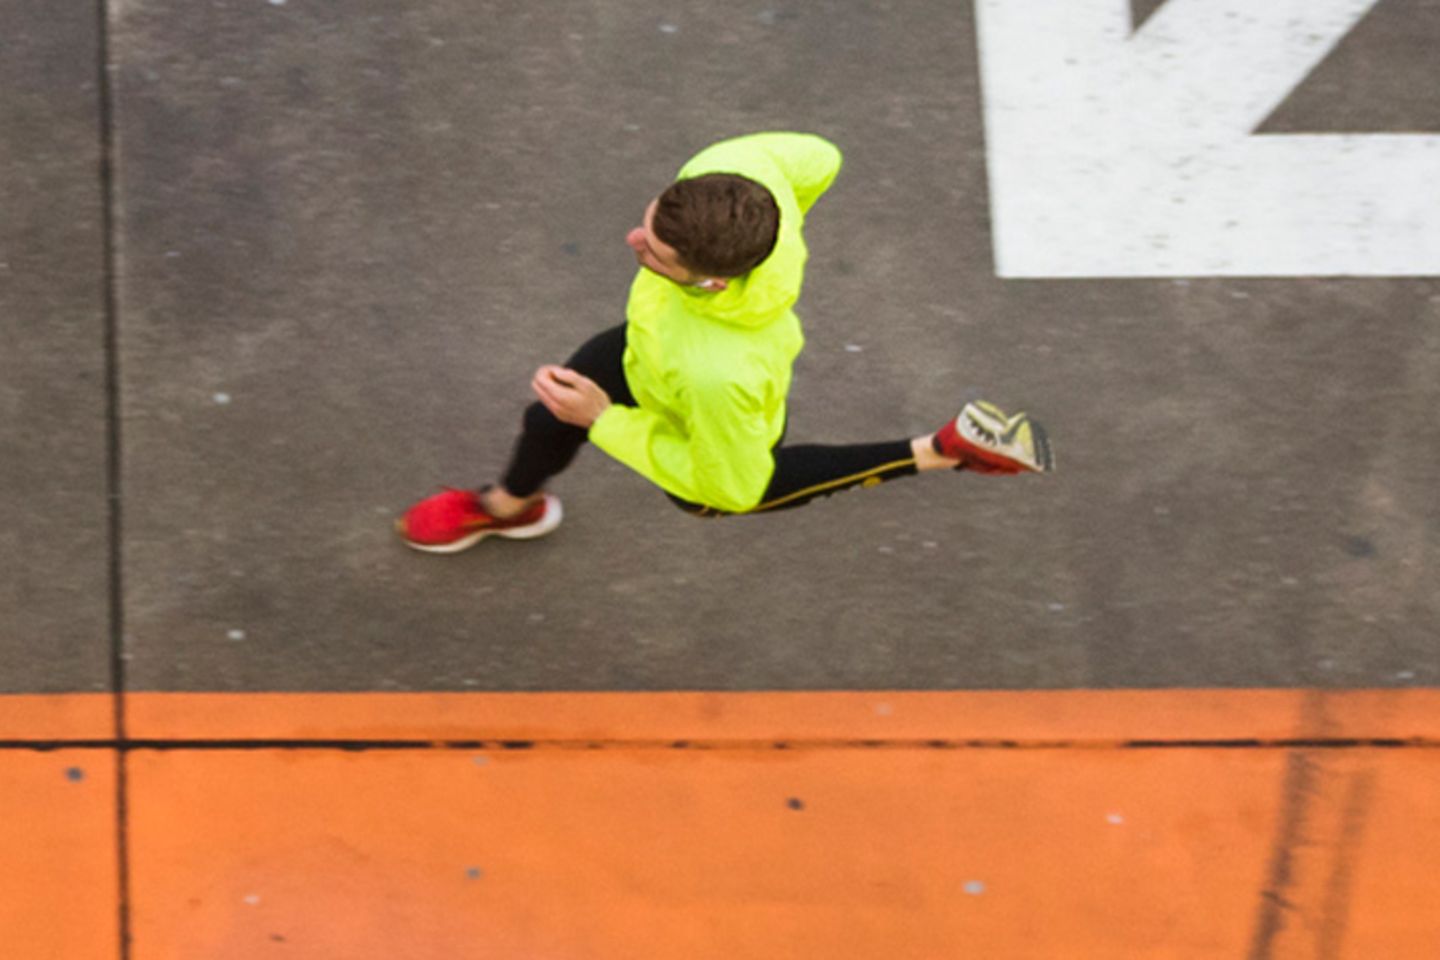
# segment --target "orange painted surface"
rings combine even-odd
[[[114,699],[111,694],[0,694],[0,740],[10,741],[103,740],[114,737]]]
[[[129,737],[161,743],[126,753],[132,960],[395,958],[816,958],[1197,958],[1434,960],[1440,944],[1440,691],[1166,691],[555,694],[128,694],[125,702]],[[52,960],[119,957],[116,753],[113,749],[10,750],[0,756],[0,957]],[[110,697],[0,697],[0,732],[20,740],[106,739],[113,735]],[[297,741],[294,750],[222,741]],[[1359,740],[1361,745],[1316,747],[1314,741]]]
[[[115,761],[111,752],[90,750],[44,752],[0,750],[0,904],[0,955],[17,960],[112,960],[119,958],[119,921],[115,802]]]
[[[1435,864],[1440,860],[1440,755],[1428,750],[1346,751],[1341,766],[1368,771],[1370,786],[1358,810],[1342,809],[1340,830],[1287,786],[1288,754],[1274,750],[981,750],[627,751],[505,751],[138,753],[131,760],[135,960],[274,956],[384,958],[805,958],[1133,958],[1340,957],[1432,960],[1437,940]],[[1293,871],[1278,894],[1288,904],[1262,955],[1252,952],[1266,919],[1282,853]],[[1349,844],[1342,857],[1303,855]],[[1309,922],[1317,935],[1291,935]]]
[[[129,735],[147,739],[305,739],[743,741],[804,740],[987,740],[1116,742],[1133,739],[1206,740],[1325,738],[1422,738],[1440,741],[1440,690],[1311,691],[1291,690],[1146,690],[1138,691],[1019,691],[754,693],[159,694],[131,694],[126,698]]]
[[[1433,750],[1401,752],[1345,751],[1299,751],[1288,756],[1281,819],[1270,872],[1286,876],[1277,902],[1267,903],[1257,931],[1267,951],[1260,955],[1277,959],[1429,957],[1440,955],[1440,819],[1440,754]]]
[[[1360,807],[1364,815],[1348,818],[1344,828],[1353,831],[1354,852],[1336,861],[1337,877],[1348,888],[1349,908],[1343,919],[1347,943],[1354,946],[1344,956],[1382,958],[1415,956],[1440,957],[1440,753],[1408,753],[1404,762],[1398,757],[1377,759],[1362,752],[1352,754],[1329,759],[1345,778],[1347,816]],[[1328,896],[1342,885],[1338,882],[1326,891]],[[1291,956],[1326,956],[1313,952]]]

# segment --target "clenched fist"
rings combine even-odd
[[[573,370],[558,365],[544,365],[535,372],[531,386],[541,403],[562,422],[588,429],[611,404],[609,396],[597,383]]]

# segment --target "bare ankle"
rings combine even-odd
[[[922,471],[941,469],[952,469],[958,464],[957,460],[946,457],[936,451],[933,445],[933,434],[912,439],[912,451],[915,457],[917,470]]]
[[[481,490],[480,495],[482,505],[487,513],[498,519],[507,519],[522,513],[540,499],[541,494],[537,493],[526,497],[517,497],[498,484]]]

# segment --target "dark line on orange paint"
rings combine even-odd
[[[1288,758],[1283,789],[1283,802],[1279,831],[1272,849],[1267,882],[1262,892],[1255,930],[1248,960],[1271,960],[1276,938],[1285,925],[1286,916],[1295,907],[1286,897],[1294,883],[1294,850],[1302,839],[1305,822],[1315,787],[1317,768],[1306,754],[1297,752]]]
[[[110,630],[110,666],[114,729],[117,744],[126,741],[124,634],[123,529],[121,401],[119,323],[116,157],[114,110],[115,100],[111,74],[112,49],[108,0],[96,0],[97,91],[102,255],[106,414],[106,480],[108,515],[108,586]],[[119,749],[116,759],[116,840],[120,960],[129,960],[131,953],[129,832],[128,815],[128,774],[125,752]]]
[[[1326,887],[1317,960],[1338,960],[1348,923],[1355,861],[1373,800],[1375,773],[1371,770],[1361,770],[1351,777],[1346,796],[1335,863]]]
[[[1135,740],[1123,741],[1120,746],[1131,749],[1174,749],[1195,748],[1218,749],[1314,749],[1391,748],[1440,746],[1440,741],[1428,738],[1294,738],[1290,739],[1226,739],[1206,740],[1202,739],[1148,740]]]
[[[1371,738],[1258,740],[1252,739],[1109,741],[1061,740],[1057,741],[896,739],[882,740],[801,739],[788,741],[762,740],[648,740],[595,738],[563,740],[466,739],[456,740],[412,739],[304,739],[300,738],[132,739],[0,740],[0,750],[49,751],[87,749],[112,750],[124,754],[135,752],[298,750],[370,751],[483,750],[508,752],[633,750],[691,752],[715,751],[966,750],[1273,750],[1440,749],[1440,739]]]

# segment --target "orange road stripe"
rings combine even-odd
[[[1351,827],[1294,830],[1292,763],[1278,750],[758,751],[615,751],[139,752],[130,761],[135,960],[237,960],[291,951],[306,957],[547,957],[670,960],[915,958],[1224,960],[1347,957],[1432,960],[1440,925],[1433,909],[1440,842],[1440,753],[1432,750],[1343,750],[1370,778],[1357,799],[1343,786],[1335,814]],[[1277,861],[1306,842],[1318,844],[1315,879],[1297,878],[1283,888],[1280,930],[1265,940]],[[1286,931],[1310,917],[1321,918],[1319,934],[1291,945]]]
[[[0,955],[17,960],[115,960],[119,955],[119,921],[115,799],[115,757],[102,751],[60,751],[50,752],[8,751],[0,755],[0,918]]]
[[[1440,691],[1407,689],[1322,692],[1295,690],[1204,690],[712,693],[432,693],[128,694],[127,724],[131,737],[146,739],[294,739],[727,741],[814,740],[835,742],[927,740],[1113,743],[1138,739],[1172,741],[1421,738],[1440,741]]]
[[[1329,836],[1331,848],[1320,876],[1301,879],[1300,888],[1289,898],[1307,918],[1321,924],[1318,940],[1278,938],[1273,960],[1303,957],[1307,960],[1435,958],[1440,952],[1440,871],[1440,758],[1431,752],[1409,751],[1376,758],[1361,750],[1327,758],[1328,776],[1335,778],[1332,820],[1337,824],[1327,834],[1315,833],[1311,837]],[[1312,941],[1319,949],[1306,952]]]
[[[106,740],[114,737],[114,696],[102,693],[77,693],[73,694],[0,694],[0,741]]]
[[[280,948],[311,956],[559,956],[613,958],[805,957],[1089,957],[1432,960],[1439,937],[1440,690],[1094,690],[780,693],[127,694],[127,730],[133,741],[194,742],[194,751],[137,750],[128,756],[126,793],[134,960],[250,958]],[[0,750],[0,942],[18,956],[113,956],[118,934],[114,752]],[[29,743],[112,737],[110,696],[0,696],[0,738]],[[449,743],[452,749],[345,751],[337,743]],[[250,741],[244,751],[203,749],[208,741]],[[266,749],[266,741],[310,743],[308,751]],[[682,740],[723,750],[666,749]]]
[[[1357,861],[1372,814],[1376,792],[1377,758],[1370,753],[1301,751],[1289,755],[1281,800],[1281,814],[1250,954],[1278,960],[1334,960],[1339,957],[1349,924]]]
[[[646,960],[949,958],[1240,957],[1248,941],[1283,758],[1272,753],[1217,751],[1206,757],[1099,751],[948,753],[917,750],[853,755],[563,753],[533,754],[145,753],[132,759],[136,960],[241,960],[288,948],[315,957],[568,958]]]

